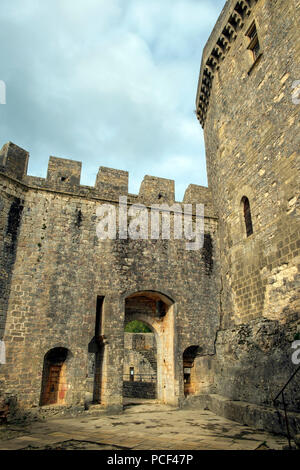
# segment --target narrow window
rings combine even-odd
[[[250,41],[248,48],[252,53],[253,55],[254,62],[257,60],[260,55],[261,51],[260,44],[258,37],[257,30],[255,22],[253,22],[248,30],[246,34]]]
[[[247,237],[249,237],[253,232],[252,220],[250,206],[249,200],[245,195],[242,199],[243,212],[245,224],[246,232]]]
[[[95,335],[96,339],[99,339],[102,333],[102,324],[103,320],[102,316],[103,310],[103,306],[104,296],[97,296],[96,312],[95,331]]]

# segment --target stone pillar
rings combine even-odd
[[[107,296],[104,301],[103,312],[104,312],[103,325],[103,330],[105,338],[105,345],[102,372],[102,385],[101,402],[108,410],[119,412],[123,410],[123,372],[124,350],[124,306],[121,302],[119,296]]]
[[[169,307],[169,308],[166,316],[163,321],[157,321],[153,322],[153,326],[157,334],[156,338],[157,342],[157,382],[158,398],[162,403],[177,406],[179,401],[179,392],[178,367],[175,361],[175,352],[176,338],[175,327],[174,310],[175,306],[173,305]]]

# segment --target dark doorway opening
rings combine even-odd
[[[195,394],[195,385],[196,381],[195,372],[195,366],[194,362],[199,350],[199,346],[191,346],[186,348],[183,354],[183,365],[184,387],[184,396]]]

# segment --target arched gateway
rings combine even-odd
[[[134,320],[139,320],[148,325],[153,332],[155,336],[157,352],[157,397],[161,402],[176,405],[178,398],[178,378],[176,381],[175,362],[175,344],[176,340],[175,327],[175,306],[174,301],[167,296],[157,291],[141,291],[128,295],[125,300],[125,325]]]

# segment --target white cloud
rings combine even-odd
[[[2,143],[11,140],[31,152],[29,173],[45,176],[48,154],[72,158],[83,162],[82,183],[92,185],[99,165],[130,170],[130,191],[137,191],[143,176],[149,174],[175,179],[177,200],[182,199],[184,190],[189,183],[206,184],[202,132],[193,112],[202,50],[225,0],[109,0],[43,0],[43,2],[31,0],[2,0],[2,18],[0,22],[0,41],[6,46],[0,50],[3,78],[7,85],[7,105],[0,107],[0,135]]]

